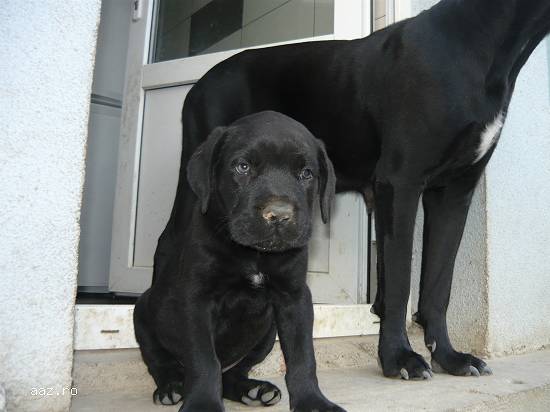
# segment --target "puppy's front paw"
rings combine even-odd
[[[312,397],[296,402],[295,406],[292,409],[293,412],[346,412],[344,409],[323,397],[319,397],[311,398]]]

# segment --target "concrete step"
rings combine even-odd
[[[146,390],[152,392],[154,384],[143,363],[138,349],[118,349],[110,350],[76,351],[73,370],[73,384],[78,390],[79,395],[86,395],[120,390],[124,391],[133,390]],[[378,335],[358,337],[322,339],[316,339],[314,343],[317,362],[319,370],[365,368],[377,364],[377,351]],[[263,363],[255,367],[250,376],[256,377],[280,375],[284,373],[284,365],[282,353],[277,342],[272,352]],[[429,355],[423,343],[421,330],[417,327],[410,327],[409,337],[414,348],[425,356]]]
[[[546,412],[550,411],[550,350],[530,354],[490,360],[490,365],[494,372],[494,376],[472,377],[455,377],[437,373],[431,381],[405,381],[398,379],[388,379],[383,377],[371,355],[358,359],[359,363],[367,362],[361,368],[333,369],[326,368],[330,363],[325,363],[319,372],[320,385],[327,397],[344,407],[348,412],[385,411],[493,411],[511,412],[515,411]],[[85,394],[79,393],[73,400],[71,412],[89,412],[94,411],[110,412],[131,411],[135,412],[156,411],[177,411],[181,405],[170,407],[155,406],[152,402],[151,391],[134,389],[120,390],[114,388],[110,391]],[[226,401],[226,411],[271,412],[289,411],[288,398],[282,375],[269,379],[284,391],[283,399],[279,404],[269,408],[253,408],[232,402]]]

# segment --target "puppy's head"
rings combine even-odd
[[[189,162],[187,172],[190,185],[200,202],[202,214],[211,209],[225,221],[231,239],[242,245],[268,252],[278,252],[305,246],[311,234],[311,218],[315,201],[318,196],[323,222],[328,221],[335,190],[335,177],[332,165],[321,141],[317,139],[300,123],[282,114],[268,111],[241,118],[228,127],[220,127],[214,130],[207,139],[195,152]]]

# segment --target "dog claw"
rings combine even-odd
[[[256,387],[251,389],[248,393],[248,397],[251,399],[256,399],[260,388],[260,386],[258,386]]]
[[[267,405],[271,405],[276,403],[280,401],[280,393],[272,391],[270,392],[264,393],[261,397],[261,401]]]
[[[473,376],[480,377],[480,373],[478,369],[476,367],[472,366],[469,367],[470,375],[471,376]]]
[[[482,375],[486,376],[494,374],[493,373],[492,369],[488,366],[487,365],[483,368]]]
[[[241,400],[242,402],[243,403],[249,406],[262,406],[262,402],[260,400],[256,399],[252,399],[247,396],[242,396]]]
[[[409,375],[408,371],[404,368],[403,367],[400,371],[401,378],[405,380],[409,380]]]
[[[431,353],[434,353],[436,349],[437,345],[436,341],[432,342],[434,343],[428,344],[426,345],[428,349],[429,349]]]
[[[175,405],[180,402],[183,398],[182,391],[183,388],[181,383],[177,382],[173,382],[163,387],[161,391],[158,387],[153,393],[153,401],[155,404],[168,405]]]
[[[174,405],[175,403],[170,393],[168,394],[166,394],[160,399],[160,403],[163,405]]]
[[[251,406],[269,406],[273,405],[277,403],[281,400],[282,396],[280,391],[277,387],[273,385],[268,382],[259,382],[260,384],[250,389],[241,396],[240,401],[245,404]]]
[[[433,375],[431,371],[427,370],[422,372],[422,376],[424,380],[428,380],[432,379]]]

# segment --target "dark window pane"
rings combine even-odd
[[[157,0],[158,2],[152,62],[157,62],[220,51],[328,34],[333,33],[334,0]]]

